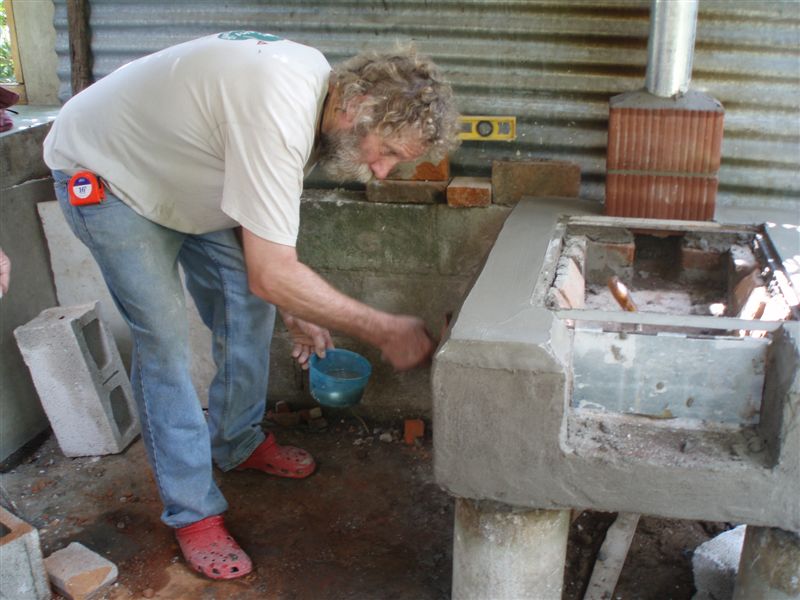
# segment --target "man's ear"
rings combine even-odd
[[[360,95],[352,98],[347,102],[340,116],[343,128],[351,129],[354,124],[358,114],[358,110],[360,106],[366,98],[366,95]]]

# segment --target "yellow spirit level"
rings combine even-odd
[[[460,121],[462,129],[459,135],[460,140],[495,141],[510,141],[516,139],[516,117],[512,116],[461,116]]]

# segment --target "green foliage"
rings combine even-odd
[[[14,71],[11,50],[11,43],[4,2],[0,2],[0,83],[7,83],[15,81]]]

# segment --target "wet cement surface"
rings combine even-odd
[[[187,569],[171,531],[159,522],[161,507],[139,438],[123,454],[98,458],[64,458],[52,436],[22,462],[2,475],[3,488],[15,505],[14,512],[38,528],[44,556],[77,540],[117,564],[119,581],[101,597],[110,600],[150,598],[200,600],[246,600],[259,598],[290,600],[386,599],[417,600],[449,598],[451,583],[453,500],[433,482],[430,436],[420,446],[378,441],[381,433],[400,429],[401,424],[371,424],[368,436],[355,419],[335,420],[325,432],[265,425],[276,433],[280,442],[302,446],[315,454],[319,470],[307,480],[285,480],[254,472],[217,473],[218,481],[230,505],[225,522],[254,562],[254,572],[236,581],[212,582]],[[725,526],[644,517],[640,523],[614,599],[688,599],[692,597],[691,551]],[[614,514],[585,512],[572,524],[563,598],[570,600],[581,598],[598,550]]]

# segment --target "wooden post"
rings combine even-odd
[[[90,11],[89,0],[67,0],[67,10],[69,39],[72,94],[75,95],[93,83],[92,70],[91,33],[89,26],[89,19]]]

